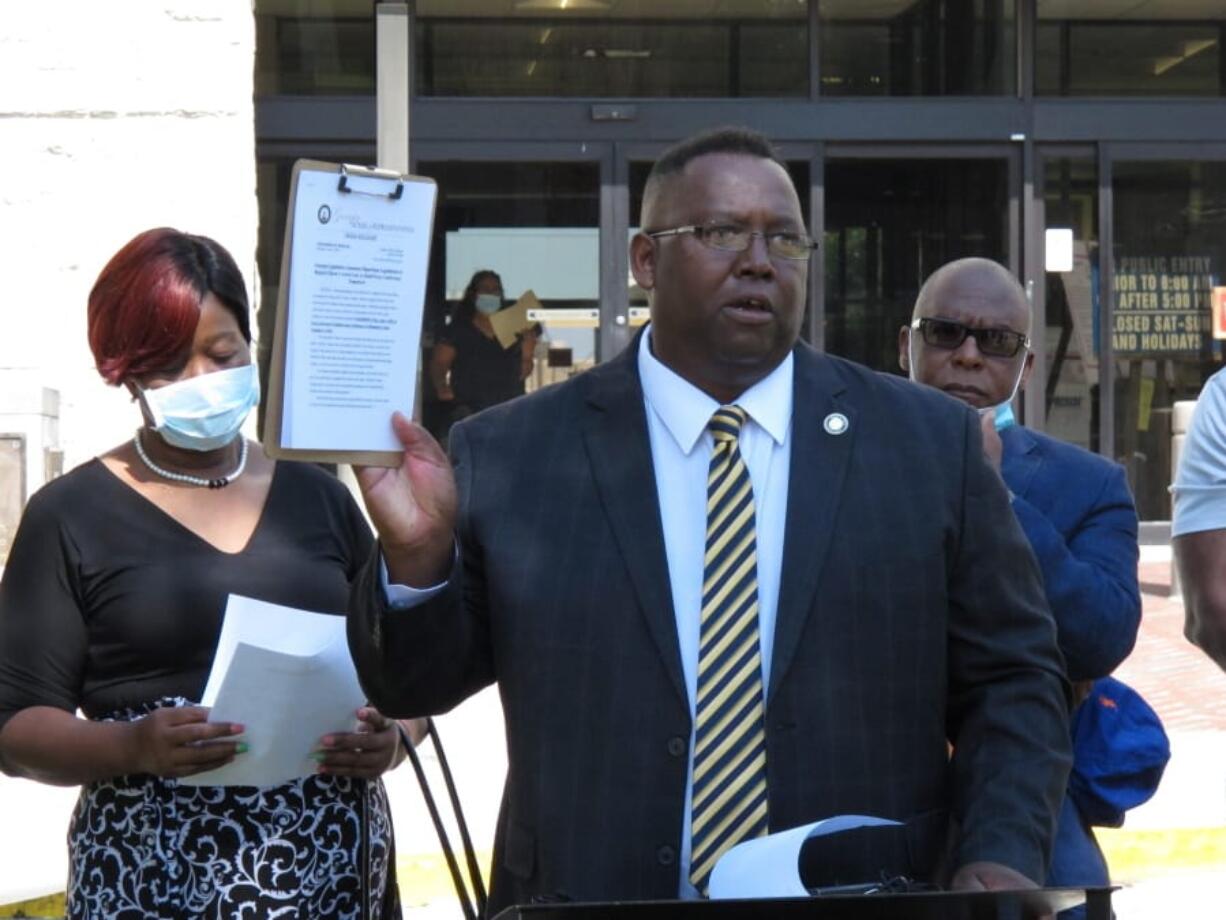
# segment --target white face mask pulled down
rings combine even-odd
[[[251,409],[258,404],[260,392],[257,366],[253,363],[239,367],[196,376],[161,387],[149,389],[137,388],[152,421],[152,427],[167,443],[183,449],[205,452],[219,449],[232,441],[238,434]]]
[[[1014,383],[1007,399],[997,404],[981,408],[977,410],[981,417],[990,413],[994,416],[994,427],[998,432],[1016,424],[1016,419],[1012,406],[1021,382],[1025,367],[1025,350],[1023,350],[1023,357]],[[908,332],[908,374],[911,381],[916,382],[916,364],[913,347],[914,343],[914,329]]]

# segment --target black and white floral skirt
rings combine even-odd
[[[134,775],[84,786],[70,823],[67,916],[73,920],[143,920],[147,918],[294,918],[343,918],[357,920],[400,917],[394,882],[394,852],[390,814],[383,782],[315,775],[270,788],[184,786],[173,780]],[[107,720],[132,720],[159,706],[187,704],[183,699],[164,699],[143,708],[113,714]]]

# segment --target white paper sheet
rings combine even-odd
[[[388,197],[389,180],[357,175],[349,176],[350,194],[337,191],[337,173],[303,170],[298,174],[294,211],[288,302],[281,448],[333,450],[401,450],[388,421],[394,409],[410,415],[414,404],[425,286],[436,186],[430,182],[407,181],[398,199]]]
[[[186,785],[234,785],[269,786],[314,773],[317,766],[311,755],[325,733],[353,731],[356,724],[355,711],[365,702],[347,646],[344,616],[318,614],[231,595],[202,705],[211,706],[210,722],[237,722],[246,726],[242,739],[250,748],[225,766],[180,780]]]
[[[810,838],[865,826],[897,825],[897,821],[862,815],[841,815],[796,828],[743,842],[732,848],[721,857],[713,869],[709,884],[710,899],[807,897],[809,893],[801,879],[799,859],[803,844]]]

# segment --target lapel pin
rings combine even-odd
[[[835,412],[826,416],[823,423],[824,430],[829,434],[835,436],[844,434],[847,430],[849,426],[849,422],[847,418],[843,413]]]

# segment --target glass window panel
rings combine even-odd
[[[539,300],[547,318],[531,332],[536,336],[535,351],[524,387],[527,392],[593,367],[598,357],[599,275],[599,164],[592,162],[510,162],[424,161],[417,171],[438,181],[439,192],[427,288],[423,366],[428,368],[436,343],[449,336],[449,325],[465,321],[458,308],[465,289],[476,271],[492,270],[500,276],[505,297],[512,302],[531,289]],[[423,375],[423,423],[442,440],[452,421],[482,407],[440,401],[427,373]]]
[[[807,29],[795,23],[747,23],[741,25],[736,32],[738,44],[735,58],[739,68],[735,81],[740,96],[803,96],[808,94],[809,35]]]
[[[821,94],[828,95],[944,96],[1011,95],[1016,91],[1015,0],[882,0],[869,4],[856,0],[822,0],[819,7],[820,19]]]
[[[1044,394],[1047,433],[1095,452],[1099,446],[1099,300],[1097,167],[1093,158],[1049,157],[1043,163],[1045,229],[1071,230],[1073,239],[1071,268],[1045,272],[1045,298],[1046,328],[1042,346],[1048,362],[1048,377]],[[1035,397],[1033,382],[1027,395]]]
[[[692,97],[803,96],[808,92],[807,0],[757,0],[649,3],[644,0],[590,0],[586,3],[551,0],[521,0],[513,3],[473,0],[469,2],[419,2],[416,35],[416,93],[427,96],[537,97]]]
[[[826,350],[881,370],[900,372],[897,348],[899,328],[908,322],[921,284],[939,266],[959,257],[978,256],[1008,262],[1008,217],[1007,162],[993,159],[925,160],[830,160],[826,164],[826,225],[823,245],[826,274]]]
[[[1035,84],[1038,95],[1108,95],[1131,96],[1166,95],[1202,96],[1222,94],[1226,83],[1222,46],[1226,30],[1226,10],[1220,0],[1138,0],[1103,2],[1099,0],[1039,0],[1036,36]]]
[[[1112,338],[1115,369],[1115,457],[1126,466],[1142,520],[1170,520],[1170,503],[1167,488],[1171,480],[1171,411],[1175,401],[1195,399],[1203,383],[1226,359],[1225,343],[1211,335],[1211,293],[1226,273],[1226,161],[1150,161],[1113,163],[1114,257]]]
[[[256,46],[255,95],[367,95],[375,92],[375,30],[372,0],[255,0]]]

